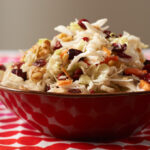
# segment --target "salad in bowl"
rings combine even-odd
[[[118,35],[108,30],[108,26],[104,26],[108,19],[101,19],[91,24],[87,19],[76,20],[67,26],[60,25],[55,28],[56,31],[61,32],[50,40],[48,39],[40,39],[37,43],[24,53],[20,61],[20,62],[5,66],[0,64],[0,81],[1,85],[16,89],[46,92],[61,93],[79,93],[83,94],[98,93],[108,93],[125,92],[148,91],[150,90],[150,61],[145,59],[142,53],[142,49],[149,47],[141,42],[140,38],[132,35],[124,31],[123,34]]]

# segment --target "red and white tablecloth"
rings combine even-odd
[[[86,149],[91,150],[96,150],[103,149],[101,150],[110,149],[118,150],[122,149],[133,150],[139,149],[146,150],[150,149],[150,125],[139,133],[129,138],[117,141],[110,143],[99,143],[81,142],[67,141],[50,137],[48,136],[43,135],[38,131],[36,130],[20,119],[14,114],[6,108],[5,107],[1,102],[0,105],[0,150],[79,150],[77,149],[84,150]],[[19,60],[19,55],[15,52],[4,51],[0,51],[0,64],[8,62],[17,61]],[[150,59],[150,52],[148,49],[145,53],[148,58]]]

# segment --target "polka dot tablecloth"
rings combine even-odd
[[[139,149],[146,150],[150,149],[150,125],[139,133],[133,136],[126,139],[121,140],[112,142],[112,143],[98,143],[67,141],[63,140],[54,138],[49,136],[42,135],[39,131],[36,130],[19,118],[9,110],[1,103],[0,104],[0,150],[80,150],[86,150],[84,149],[93,150],[101,150],[110,149],[118,150],[122,149],[133,150]],[[20,56],[14,51],[13,52],[5,51],[0,51],[0,63],[12,62],[13,61],[18,61]],[[148,50],[144,52],[147,58],[150,58],[149,50]]]

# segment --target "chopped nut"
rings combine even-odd
[[[46,49],[44,50],[41,49],[38,53],[37,58],[38,56],[38,58],[43,56],[47,54],[47,50]]]
[[[68,36],[68,37],[62,39],[64,43],[65,42],[72,41],[73,40],[72,36]]]
[[[24,87],[22,84],[19,88],[23,90],[28,91],[29,89],[25,87]]]
[[[141,53],[141,49],[137,48],[136,51],[139,53]]]
[[[42,47],[41,45],[38,51],[37,58],[44,58],[48,56],[48,55],[51,51],[51,44],[49,40],[45,40],[42,45]]]
[[[39,69],[41,70],[40,71],[44,74],[46,72],[46,68],[44,67]]]
[[[37,45],[35,45],[30,49],[28,50],[31,51],[34,53],[36,53],[38,51],[40,51],[38,50],[42,47],[40,46],[36,44]]]
[[[39,59],[48,57],[49,53],[50,55],[51,49],[51,44],[49,40],[44,40],[42,44],[41,45],[37,44],[36,43],[33,47],[32,45],[32,48],[31,48],[25,52],[23,57],[22,57],[21,61],[24,62],[26,58],[26,55],[30,52],[31,52],[37,55],[38,60]]]
[[[40,81],[43,77],[43,76],[46,71],[46,69],[45,68],[41,68],[38,67],[34,68],[34,69],[31,76],[32,81],[36,82]]]
[[[62,58],[63,64],[64,65],[66,65],[68,61],[69,55],[68,54],[64,54]]]
[[[108,63],[109,66],[113,66],[116,65],[116,61],[112,60],[111,59]]]
[[[37,56],[37,58],[43,58],[47,57],[50,52],[50,50],[48,49],[43,49],[41,48],[38,53]]]
[[[38,81],[42,79],[43,75],[41,72],[36,72],[32,74],[32,78],[34,81]]]
[[[73,37],[64,33],[62,33],[57,36],[57,37],[63,41],[63,42],[67,42],[73,40]]]
[[[100,30],[100,27],[94,25],[92,26],[98,30]]]
[[[49,40],[45,40],[42,47],[45,49],[50,49],[51,45],[50,41]]]
[[[56,36],[60,39],[63,39],[61,38],[68,36],[64,33],[60,33],[60,34]]]
[[[21,57],[20,61],[22,62],[26,61],[24,60],[25,58],[26,53],[23,53],[25,54]]]

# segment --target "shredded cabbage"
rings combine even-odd
[[[97,21],[93,23],[91,23],[85,19],[81,20],[76,19],[67,26],[61,25],[57,26],[55,30],[64,34],[59,34],[62,36],[54,36],[52,40],[44,39],[46,38],[41,39],[31,48],[27,51],[25,53],[21,60],[20,65],[12,64],[7,67],[6,71],[0,71],[0,80],[1,84],[9,87],[27,90],[45,91],[49,92],[62,93],[66,93],[70,92],[75,93],[100,93],[104,92],[109,93],[125,91],[125,92],[140,91],[144,90],[140,87],[140,83],[141,78],[135,73],[124,74],[126,69],[128,68],[132,69],[133,68],[139,69],[139,73],[143,71],[145,59],[142,53],[141,49],[149,47],[145,44],[138,37],[131,35],[127,32],[123,32],[122,36],[117,35],[114,33],[108,30],[109,26],[104,26],[107,22],[106,18]],[[26,74],[26,78],[24,80],[21,73],[13,73],[13,69],[27,73]],[[68,81],[67,85],[65,81]]]

